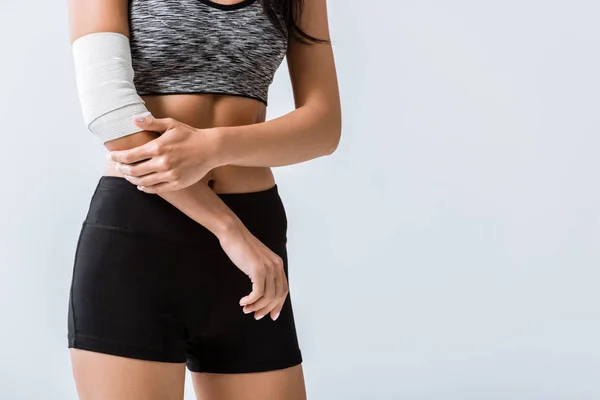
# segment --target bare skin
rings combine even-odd
[[[203,94],[197,95],[143,96],[147,108],[157,118],[172,118],[194,127],[202,129],[216,127],[254,124],[265,121],[266,107],[263,103],[251,99],[229,96]],[[232,165],[227,165],[213,168],[200,180],[206,184],[210,184],[215,193],[238,193],[258,191],[270,188],[276,183],[270,167],[243,167]],[[123,177],[125,175],[115,169],[115,161],[107,160],[104,174]],[[120,146],[107,143],[109,149],[134,146]]]
[[[182,400],[184,394],[185,364],[164,363],[133,359],[80,350],[71,349],[71,358],[73,371],[79,398],[83,400]],[[191,373],[194,390],[197,400],[306,400],[305,386],[302,365],[292,367],[274,371],[256,373],[234,374]]]
[[[341,128],[341,115],[333,56],[330,45],[307,46],[291,41],[287,56],[297,109],[273,121],[265,122],[266,108],[260,101],[239,97],[207,94],[148,96],[143,98],[156,120],[138,124],[144,131],[104,143],[113,156],[106,162],[105,175],[124,177],[137,186],[154,173],[160,173],[160,183],[142,188],[149,193],[156,193],[215,234],[232,260],[253,282],[253,292],[240,300],[240,312],[254,312],[257,319],[267,315],[276,320],[288,291],[281,260],[248,232],[216,194],[252,192],[267,189],[276,184],[270,167],[294,164],[329,154],[336,149]],[[79,397],[84,400],[183,399],[185,364],[152,362],[72,349],[71,360]],[[198,400],[301,400],[306,398],[302,365],[269,372],[241,374],[192,373],[194,389]],[[128,36],[127,0],[69,0],[72,40],[93,32],[118,32]],[[301,26],[308,33],[321,38],[329,38],[325,0],[307,0]],[[180,149],[175,155],[187,155],[183,161],[168,164],[163,161],[176,159],[169,151]],[[240,0],[217,0],[218,4],[233,4]],[[151,153],[144,152],[145,146],[163,143],[151,148]],[[136,173],[136,167],[144,169],[144,174]]]

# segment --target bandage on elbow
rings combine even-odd
[[[125,35],[113,32],[100,32],[86,35],[74,41],[72,48],[74,57],[78,92],[84,120],[89,130],[103,142],[112,140],[142,131],[133,121],[133,115],[151,115],[145,106],[143,99],[138,95],[133,82],[134,74],[132,64],[129,40]]]

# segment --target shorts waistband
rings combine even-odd
[[[142,192],[137,187],[121,177],[104,175],[100,178],[91,199],[85,222],[91,225],[109,227],[116,230],[120,229],[128,232],[155,236],[172,241],[192,243],[199,245],[210,245],[219,246],[218,239],[206,228],[190,218],[159,195]],[[277,184],[268,189],[254,192],[238,193],[217,193],[218,197],[237,215],[249,231],[264,243],[286,242],[287,226],[286,212],[280,197]]]

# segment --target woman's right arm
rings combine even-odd
[[[235,265],[249,276],[253,284],[252,292],[240,300],[240,305],[244,306],[244,311],[254,311],[257,319],[269,313],[272,319],[276,319],[282,307],[288,292],[288,288],[281,258],[273,252],[250,233],[239,219],[215,193],[204,182],[200,181],[189,187],[159,194],[160,196],[217,236],[224,250]],[[71,42],[89,34],[104,32],[117,32],[129,37],[128,14],[128,0],[69,0],[70,28]],[[157,132],[141,131],[103,143],[110,150],[125,150],[142,145],[158,137]]]

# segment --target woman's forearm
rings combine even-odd
[[[262,123],[242,126],[215,128],[216,133],[220,138],[220,165],[234,165],[254,167],[273,167],[289,165],[306,161],[330,154],[336,149],[340,139],[341,131],[341,114],[340,109],[337,105],[333,106],[315,104],[301,107],[281,117]]]
[[[240,221],[230,208],[223,202],[219,196],[202,181],[196,183],[183,189],[166,192],[157,194],[184,213],[189,217],[209,230],[219,238],[234,229]]]
[[[239,224],[239,220],[233,212],[219,197],[219,196],[202,181],[199,181],[194,184],[182,189],[164,192],[157,194],[184,213],[189,217],[209,230],[218,237],[228,232]],[[157,138],[158,134],[154,132],[146,131],[142,131],[138,133],[104,143],[109,151],[130,149],[147,143]]]

